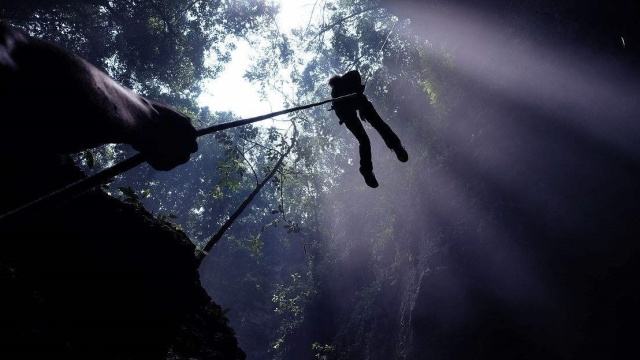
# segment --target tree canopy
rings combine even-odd
[[[276,26],[277,4],[259,1],[104,0],[45,2],[30,0],[2,7],[0,15],[35,36],[53,41],[97,64],[122,83],[150,97],[164,101],[190,114],[198,127],[238,119],[236,114],[198,107],[195,100],[205,79],[217,77],[231,58],[235,41],[248,41],[259,53],[244,78],[282,99],[282,108],[329,98],[328,77],[358,68],[366,81],[366,94],[408,147],[409,165],[399,164],[370,127],[376,172],[382,184],[380,191],[368,190],[357,171],[357,142],[326,107],[289,115],[278,127],[247,126],[202,139],[192,161],[170,173],[158,173],[144,167],[131,171],[106,187],[112,195],[144,207],[181,228],[201,247],[224,225],[248,196],[254,196],[201,265],[202,282],[214,299],[229,309],[228,316],[248,357],[258,359],[412,359],[428,353],[435,358],[462,358],[470,354],[490,355],[494,344],[483,349],[483,336],[508,333],[542,343],[526,356],[544,357],[544,350],[558,345],[541,333],[579,330],[566,318],[554,329],[551,292],[570,298],[592,289],[580,280],[568,285],[552,276],[555,271],[576,280],[583,269],[602,270],[611,258],[627,259],[626,255],[612,250],[601,262],[578,251],[567,239],[600,249],[607,233],[599,228],[588,234],[576,229],[586,221],[617,228],[631,224],[625,211],[615,210],[616,186],[635,195],[630,179],[637,179],[637,164],[617,144],[632,144],[624,120],[637,106],[635,91],[604,93],[611,83],[590,69],[614,69],[624,75],[633,50],[621,50],[620,40],[610,35],[629,24],[597,23],[608,32],[588,33],[592,41],[576,40],[576,30],[588,27],[590,16],[563,23],[556,17],[580,6],[565,0],[539,13],[527,13],[540,2],[526,1],[507,9],[498,20],[463,1],[457,2],[468,12],[436,2],[430,13],[412,1],[402,1],[400,9],[386,0],[322,0],[309,3],[309,24],[286,33]],[[131,150],[110,146],[81,155],[77,160],[89,173],[123,158]],[[619,127],[615,130],[600,128],[601,108],[618,109],[608,114]],[[522,304],[545,310],[542,320],[520,314]],[[574,318],[595,324],[576,310],[567,310]],[[597,59],[579,68],[584,53]],[[615,238],[622,249],[629,244],[622,235]],[[619,76],[619,86],[635,89]],[[586,84],[580,93],[572,84]],[[604,176],[601,167],[617,176]],[[571,272],[563,265],[574,260]],[[573,303],[559,301],[563,309]],[[510,358],[526,358],[517,352]]]

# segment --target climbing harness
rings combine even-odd
[[[43,208],[44,206],[55,204],[82,194],[95,187],[105,183],[110,179],[127,171],[145,162],[145,157],[139,153],[91,176],[87,177],[65,186],[39,198],[18,207],[0,216],[0,221],[5,221],[17,215]],[[333,103],[343,101],[358,96],[358,94],[354,93],[335,98],[282,110],[259,116],[214,125],[197,131],[197,137],[198,137],[261,121],[278,116],[319,106],[332,102]]]

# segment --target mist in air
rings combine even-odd
[[[321,240],[310,250],[294,244],[298,256],[307,256],[311,265],[298,273],[314,285],[314,294],[304,305],[304,316],[287,340],[287,358],[310,357],[312,343],[329,345],[328,358],[406,359],[495,358],[590,357],[596,352],[623,353],[608,347],[631,335],[625,316],[637,315],[637,283],[629,271],[637,266],[638,182],[640,92],[636,68],[625,57],[624,33],[589,39],[585,33],[567,37],[544,16],[456,2],[458,5],[390,3],[391,13],[411,21],[402,34],[420,44],[437,65],[429,68],[433,83],[418,82],[391,60],[366,83],[369,89],[385,88],[371,98],[401,138],[411,157],[407,164],[399,163],[371,127],[366,127],[374,148],[374,169],[381,185],[377,190],[366,188],[357,170],[357,149],[345,128],[339,129],[352,159],[338,178],[335,187],[319,196],[315,215],[321,225]],[[260,347],[249,324],[238,328],[241,344]],[[208,284],[213,296],[224,302],[225,287]],[[234,313],[234,303],[229,303],[231,322],[242,324],[244,314]],[[217,271],[215,255],[201,272]],[[380,79],[385,71],[397,75],[390,81]],[[291,258],[285,257],[272,261],[287,262]]]
[[[199,248],[217,231],[292,142],[294,122],[299,133],[296,146],[277,173],[208,255],[200,267],[201,282],[213,300],[222,307],[248,359],[513,359],[620,358],[634,349],[640,291],[637,281],[640,215],[640,87],[638,68],[640,35],[634,24],[639,8],[631,1],[620,0],[610,3],[561,1],[545,4],[535,1],[313,1],[292,9],[290,0],[280,4],[295,21],[279,18],[253,24],[257,30],[230,22],[238,34],[214,43],[205,64],[215,76],[202,79],[199,96],[187,100],[184,94],[193,95],[191,85],[175,93],[156,92],[172,105],[188,108],[197,128],[330,97],[329,77],[357,68],[366,79],[366,95],[401,139],[410,156],[408,163],[400,163],[371,126],[364,124],[372,144],[374,171],[381,186],[369,189],[358,171],[358,145],[327,105],[253,127],[236,129],[199,140],[199,152],[186,164],[170,172],[156,172],[147,167],[137,168],[111,184],[112,195],[121,187],[132,186],[143,205],[157,217],[176,223]],[[95,153],[97,163],[123,156],[132,150],[112,146]],[[110,75],[128,75],[112,59]],[[30,31],[47,33],[36,26]]]

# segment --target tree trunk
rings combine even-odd
[[[294,131],[291,144],[288,148],[287,151],[282,154],[271,171],[261,182],[257,184],[253,191],[249,194],[236,210],[211,238],[204,247],[202,256],[205,256],[211,249],[222,237],[225,233],[233,224],[255,197],[282,166],[284,159],[288,156],[295,145],[297,135],[297,131]]]

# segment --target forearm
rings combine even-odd
[[[4,122],[11,122],[12,137],[30,137],[45,144],[50,149],[56,152],[71,152],[105,143],[120,142],[132,143],[142,122],[151,118],[155,110],[146,100],[120,85],[89,63],[51,44],[24,36],[5,27],[0,29],[3,40],[0,44],[0,92]],[[6,129],[7,123],[1,125]]]
[[[12,154],[27,152],[31,154],[51,153],[58,154],[75,152],[106,143],[128,143],[143,154],[152,167],[162,170],[168,170],[187,161],[191,153],[197,151],[196,132],[189,118],[164,105],[150,102],[121,85],[87,62],[51,44],[24,36],[0,25],[0,151]]]

